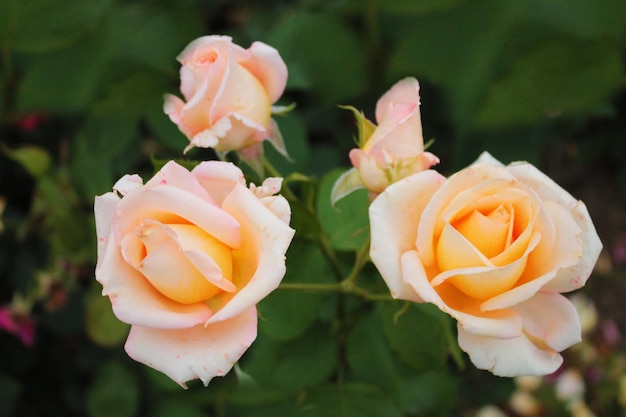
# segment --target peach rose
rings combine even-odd
[[[272,196],[280,190],[281,179],[269,178],[259,187],[247,188],[242,171],[228,162],[211,161],[202,163],[190,172],[174,162],[168,162],[145,186],[138,175],[126,175],[113,186],[114,191],[95,198],[95,213],[98,242],[98,258],[95,277],[103,286],[103,295],[109,295],[115,316],[132,326],[125,347],[130,357],[164,373],[184,387],[186,381],[199,377],[206,386],[213,377],[226,374],[255,339],[257,331],[256,304],[278,286],[285,272],[285,254],[295,231],[288,226],[291,210],[283,196]]]
[[[430,152],[424,152],[424,146],[420,113],[419,82],[414,78],[405,78],[397,83],[378,100],[375,115],[378,126],[370,122],[361,114],[355,111],[359,122],[359,148],[350,150],[349,155],[353,168],[338,179],[332,197],[333,203],[350,192],[363,187],[369,190],[372,197],[383,191],[389,185],[407,176],[429,168],[439,162],[438,158]]]
[[[180,72],[181,83],[180,88],[185,100],[169,94],[165,96],[164,111],[179,128],[191,140],[185,151],[193,147],[213,148],[222,153],[254,147],[253,151],[259,152],[260,144],[266,138],[274,139],[275,146],[283,144],[277,128],[270,116],[272,111],[271,105],[279,99],[286,85],[287,75],[286,65],[275,49],[261,42],[255,42],[247,50],[233,43],[229,36],[203,36],[190,43],[177,58],[182,65]]]
[[[389,186],[370,206],[371,234],[371,257],[395,298],[432,303],[457,320],[459,344],[477,367],[501,376],[552,373],[562,362],[561,352],[581,339],[580,321],[573,305],[561,293],[581,288],[591,273],[602,246],[585,206],[529,163],[514,163],[506,167],[485,152],[476,163],[447,179],[433,170],[423,171]]]

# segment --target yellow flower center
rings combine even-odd
[[[490,212],[485,214],[477,210],[473,211],[469,214],[451,225],[479,250],[485,257],[490,258],[494,257],[501,253],[511,245],[514,220],[514,211],[509,204],[499,206]]]
[[[147,224],[137,229],[136,235],[143,245],[144,258],[138,268],[155,288],[165,296],[180,303],[188,304],[206,301],[224,290],[210,281],[214,280],[232,282],[232,275],[233,265],[231,248],[194,225],[188,224],[171,224],[166,226],[159,224]],[[209,267],[205,256],[202,264],[192,262],[192,258],[184,253],[189,251],[200,252],[208,257]]]

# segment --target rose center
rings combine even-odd
[[[186,304],[203,302],[225,290],[231,292],[234,288],[232,281],[232,253],[231,248],[196,226],[189,224],[176,224],[164,225],[158,222],[149,220],[136,229],[134,234],[129,234],[122,243],[124,258],[139,270],[154,287],[165,296],[175,301]]]
[[[216,61],[218,56],[218,52],[212,49],[210,50],[204,51],[197,56],[196,58],[196,62],[201,65],[210,65]]]
[[[514,211],[510,204],[501,204],[496,208],[486,213],[476,210],[473,211],[468,215],[452,223],[452,226],[479,250],[486,258],[492,258],[498,255],[511,245],[513,238]]]

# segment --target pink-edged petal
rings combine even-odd
[[[418,115],[419,113],[419,108],[420,100],[419,91],[420,89],[418,81],[412,77],[407,77],[393,85],[378,101],[375,112],[375,116],[378,123],[379,123],[384,119],[389,107],[392,103],[405,102],[412,102],[418,104]]]
[[[246,184],[245,178],[242,171],[237,166],[230,162],[216,161],[205,161],[196,166],[192,171],[192,175],[196,177],[198,181],[211,195],[214,200],[220,207],[224,200],[237,184],[244,185]]]
[[[110,239],[108,243],[100,264],[96,269],[96,278],[103,286],[103,295],[109,296],[115,315],[122,321],[129,324],[158,328],[186,328],[205,322],[212,314],[211,310],[203,303],[188,305],[177,303],[165,297],[150,284],[141,273],[127,263],[122,257],[114,239]]]
[[[401,258],[401,267],[404,280],[409,284],[422,301],[434,304],[441,310],[456,319],[461,327],[468,331],[485,336],[507,338],[516,337],[522,334],[522,321],[520,315],[511,310],[506,310],[484,313],[477,310],[475,316],[466,312],[471,307],[467,305],[461,305],[456,309],[446,303],[435,289],[431,286],[422,262],[417,251],[412,250],[403,254]],[[465,304],[462,300],[460,304]]]
[[[403,253],[414,248],[418,225],[423,211],[431,197],[445,181],[445,177],[433,170],[427,170],[405,178],[389,186],[371,204],[369,210],[371,237],[370,256],[390,290],[393,297],[398,298],[412,297],[415,293],[408,284],[403,280],[400,259]]]
[[[189,135],[189,132],[182,125],[182,120],[181,113],[183,108],[185,104],[180,98],[170,94],[164,94],[164,105],[163,110],[165,114],[169,117],[172,122],[179,126],[179,127],[184,134]]]
[[[288,74],[287,66],[276,49],[262,42],[257,41],[253,43],[248,50],[253,59],[247,62],[241,62],[252,74],[256,76],[265,88],[272,103],[276,102],[283,93],[286,85]]]
[[[281,220],[260,201],[253,194],[250,190],[242,185],[237,185],[223,203],[223,208],[240,222],[243,234],[245,234],[244,245],[250,245],[250,250],[258,255],[257,265],[252,264],[255,260],[246,255],[242,260],[233,250],[233,266],[252,271],[252,277],[233,277],[234,283],[241,290],[229,300],[224,300],[224,306],[207,322],[210,323],[236,316],[251,306],[256,304],[278,286],[285,274],[285,254],[293,237],[295,231]],[[236,279],[245,280],[237,283]]]
[[[232,127],[232,123],[228,117],[217,120],[215,124],[205,129],[201,130],[190,138],[190,142],[184,150],[184,154],[194,147],[205,148],[214,148],[218,146],[221,138],[222,138],[229,132]]]
[[[189,192],[213,204],[215,204],[208,192],[202,187],[196,178],[185,168],[173,161],[168,161],[145,185],[145,187],[150,188],[160,185],[169,185]]]
[[[94,214],[96,227],[97,243],[97,268],[101,261],[108,243],[110,237],[111,229],[116,207],[120,200],[119,196],[112,192],[110,192],[100,196],[95,197],[94,204]]]
[[[422,128],[419,107],[414,103],[394,103],[391,106],[386,117],[381,121],[379,126],[368,140],[366,148],[371,147],[370,154],[374,156],[381,165],[388,159],[394,160],[420,154],[424,150],[422,134]]]
[[[491,155],[489,152],[484,151],[481,154],[471,165],[487,165],[499,167],[503,167],[505,165],[504,164]]]
[[[547,375],[557,370],[563,361],[560,354],[540,349],[524,336],[506,339],[502,339],[478,335],[465,331],[459,324],[458,329],[458,340],[460,348],[468,353],[472,362],[477,368],[487,370],[498,376],[511,377],[530,375]]]
[[[514,310],[520,314],[523,319],[525,332],[530,338],[538,341],[556,352],[560,352],[581,341],[581,326],[578,314],[574,306],[567,298],[560,294],[540,292],[527,301],[516,306]]]
[[[264,151],[262,143],[257,143],[247,146],[238,150],[237,153],[240,159],[254,170],[255,173],[260,177],[264,177],[263,158]]]
[[[291,209],[287,200],[282,196],[269,196],[265,197],[261,197],[260,201],[282,221],[287,225],[290,223],[291,215]]]
[[[219,45],[229,46],[232,42],[232,37],[224,35],[206,35],[195,39],[186,46],[176,58],[182,65],[193,62],[194,56],[195,51],[202,48],[206,46]]]
[[[572,211],[573,218],[581,229],[583,250],[582,255],[579,261],[576,265],[560,270],[555,279],[550,281],[543,289],[547,291],[564,292],[575,290],[583,286],[591,274],[602,249],[602,244],[589,215],[586,207],[583,202],[579,202]]]
[[[160,220],[160,216],[167,216],[176,215],[197,226],[224,243],[234,248],[240,246],[239,225],[234,218],[213,204],[185,190],[166,185],[162,185],[152,188],[143,188],[126,195],[117,206],[113,232],[118,240],[131,231],[144,219],[151,219]]]
[[[230,121],[231,127],[223,137],[219,137],[220,143],[214,147],[220,151],[225,152],[233,150],[238,150],[262,142],[267,136],[265,127],[252,119],[234,111],[233,113],[228,113],[227,117]]]
[[[186,381],[200,379],[206,387],[213,377],[226,375],[233,366],[250,346],[257,336],[257,318],[256,307],[252,306],[240,314],[228,320],[214,323],[208,326],[200,325],[183,329],[157,329],[138,326],[132,326],[125,346],[125,350],[131,358],[163,373],[186,389]]]
[[[113,190],[116,191],[123,196],[127,194],[131,191],[139,188],[143,185],[143,181],[141,177],[137,174],[129,175],[125,175],[116,182],[113,187]]]
[[[517,180],[527,185],[535,191],[543,201],[553,201],[563,206],[570,211],[574,209],[579,202],[553,180],[534,166],[528,163],[522,162],[518,162],[507,166],[506,170],[513,174]]]

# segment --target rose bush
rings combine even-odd
[[[295,231],[288,226],[291,210],[283,196],[274,196],[280,189],[281,179],[269,178],[259,187],[247,187],[241,170],[231,163],[211,161],[201,163],[190,172],[174,162],[169,162],[144,185],[138,175],[126,175],[115,184],[114,191],[95,198],[95,212],[98,242],[98,258],[95,277],[103,285],[103,295],[109,295],[116,317],[132,326],[125,347],[130,357],[164,373],[184,387],[187,380],[198,378],[206,385],[213,377],[226,374],[254,340],[257,332],[256,303],[277,287],[285,273],[285,254]]]
[[[457,320],[459,344],[476,366],[502,376],[552,373],[562,362],[561,351],[578,342],[581,336],[580,322],[574,306],[561,294],[582,287],[591,273],[602,246],[585,206],[529,163],[515,163],[505,167],[486,152],[471,166],[447,178],[431,170],[417,173],[391,185],[373,201],[370,207],[371,235],[371,257],[395,298],[434,304]]]
[[[213,148],[222,153],[235,150],[250,154],[259,154],[260,144],[266,138],[272,139],[276,147],[283,148],[282,140],[275,124],[271,118],[271,105],[277,101],[282,94],[286,85],[287,75],[286,65],[275,49],[261,42],[254,42],[248,50],[232,43],[231,37],[214,35],[201,37],[190,43],[177,58],[182,65],[180,72],[180,89],[185,100],[169,94],[165,96],[164,111],[190,141],[185,151],[193,147]]]
[[[438,158],[430,152],[424,152],[424,145],[420,112],[419,82],[410,76],[398,82],[378,100],[375,111],[377,126],[355,111],[359,124],[359,148],[350,150],[349,157],[354,168],[350,170],[339,179],[334,191],[334,201],[357,188],[365,187],[374,196],[381,192],[389,185],[409,175],[429,168],[439,162]]]

